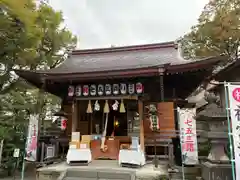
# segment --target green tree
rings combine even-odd
[[[0,71],[1,69],[0,79],[0,139],[4,139],[6,143],[4,147],[4,152],[5,160],[11,164],[10,158],[11,159],[14,147],[23,148],[25,136],[24,138],[30,114],[36,112],[36,107],[39,96],[38,90],[17,77],[13,72],[13,69],[24,69],[33,70],[54,68],[66,59],[68,52],[75,48],[77,40],[75,36],[63,26],[63,20],[62,13],[55,11],[48,4],[41,2],[37,6],[35,0],[0,0]],[[59,102],[59,99],[51,95],[45,93],[41,95],[41,100],[40,108],[42,112],[42,119],[46,118],[49,109],[54,109]]]
[[[40,41],[38,48],[37,49],[38,55],[35,59],[33,64],[32,62],[30,69],[46,69],[53,68],[60,64],[67,56],[69,52],[70,51],[74,49],[76,45],[77,39],[76,37],[72,35],[72,33],[65,28],[61,28],[61,27],[63,20],[62,13],[60,12],[55,12],[52,7],[51,7],[45,3],[41,3],[41,4],[37,10],[38,14],[36,21],[37,27],[40,31],[41,32]]]
[[[238,58],[239,47],[240,39],[240,29],[239,31],[240,23],[240,5],[239,0],[211,0],[204,8],[198,20],[198,24],[192,27],[191,32],[182,37],[180,41],[182,46],[183,54],[185,58],[200,58],[210,56],[214,56],[223,55],[228,57],[232,60]]]
[[[0,0],[0,49],[1,76],[0,79],[0,93],[3,94],[10,88],[15,79],[12,74],[12,68],[16,67],[23,65],[25,61],[33,61],[32,57],[36,55],[36,48],[38,44],[39,40],[39,31],[35,25],[35,22],[37,17],[37,13],[35,9],[35,5],[33,1],[25,0],[18,1],[14,0]]]
[[[16,79],[12,74],[12,68],[21,68],[33,70],[38,69],[54,68],[66,58],[68,52],[72,50],[75,46],[77,41],[76,37],[72,35],[72,33],[65,28],[61,28],[63,22],[62,13],[60,12],[55,12],[52,7],[51,7],[45,3],[41,3],[37,7],[34,0],[23,0],[19,1],[15,0],[0,0],[0,48],[1,46],[0,55],[1,59],[0,59],[2,74],[0,81],[0,93],[4,94]]]

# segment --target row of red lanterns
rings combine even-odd
[[[143,84],[139,82],[135,84],[131,83],[131,84],[120,83],[122,84],[104,84],[106,85],[101,84],[97,85],[93,84],[89,86],[90,85],[82,85],[84,86],[79,85],[75,87],[73,85],[69,86],[68,91],[68,95],[69,97],[76,96],[93,96],[100,95],[98,96],[107,95],[116,95],[123,94],[121,95],[129,94],[131,95],[136,93],[137,94],[142,94],[144,89]]]

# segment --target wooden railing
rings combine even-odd
[[[174,157],[173,152],[173,148],[172,138],[175,137],[179,137],[180,135],[179,130],[160,130],[154,133],[145,133],[145,148],[147,149],[151,146],[153,150],[156,145],[156,147],[159,151],[159,148],[163,150],[160,152],[165,152],[163,153],[157,153],[157,157],[160,159],[171,159]],[[205,137],[201,139],[203,131],[204,132],[209,132],[207,131],[201,130],[197,130],[198,144],[200,145],[208,140]],[[154,152],[150,154],[147,152],[146,151],[146,155],[148,159],[153,159],[155,155],[154,155],[155,153]],[[204,159],[207,157],[205,156],[200,156],[199,159]]]
[[[160,130],[156,132],[146,133],[144,134],[145,138],[145,143],[149,144],[148,143],[149,141],[150,145],[156,138],[156,142],[166,142],[171,141],[171,138],[178,137],[180,137],[180,133],[179,130]],[[197,130],[197,136],[198,138],[201,137],[202,133],[205,132],[209,132],[207,131],[201,130]]]

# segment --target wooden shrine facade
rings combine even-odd
[[[124,118],[128,124],[129,112],[134,111],[138,114],[139,122],[137,128],[139,130],[134,132],[134,125],[127,125],[127,136],[134,136],[130,133],[138,133],[142,150],[145,150],[145,139],[155,135],[150,127],[148,114],[146,108],[151,104],[155,104],[158,111],[159,126],[160,130],[175,130],[177,122],[174,116],[174,108],[177,106],[183,106],[187,103],[185,100],[206,78],[210,76],[215,65],[221,61],[222,57],[209,58],[197,61],[184,60],[180,57],[178,47],[172,42],[144,45],[121,47],[117,47],[100,49],[80,50],[73,51],[67,60],[62,63],[59,67],[44,71],[30,71],[16,70],[16,73],[30,83],[48,92],[56,95],[62,98],[62,108],[68,115],[67,135],[74,131],[79,131],[83,134],[97,133],[93,132],[96,125],[96,119],[101,119],[100,114],[94,113],[87,113],[87,109],[90,101],[92,106],[98,100],[102,109],[105,101],[108,100],[111,107],[116,100],[124,103],[126,111]],[[127,92],[122,92],[122,86],[125,86]],[[69,95],[69,88],[72,88],[73,94]],[[85,91],[88,87],[88,92]]]

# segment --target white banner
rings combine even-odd
[[[197,142],[196,125],[196,118],[195,120],[196,114],[196,109],[194,108],[188,108],[182,109],[178,108],[179,120],[180,140],[181,144],[182,156],[182,160],[183,164],[189,165],[193,165],[198,164],[198,146]]]
[[[36,161],[37,159],[37,144],[38,128],[38,120],[39,116],[35,114],[36,115],[30,115],[29,122],[28,130],[28,134],[26,144],[26,155],[25,160],[30,161]]]
[[[236,175],[236,180],[240,180],[240,85],[228,85],[229,102],[231,121],[232,128],[233,140],[234,150]]]

